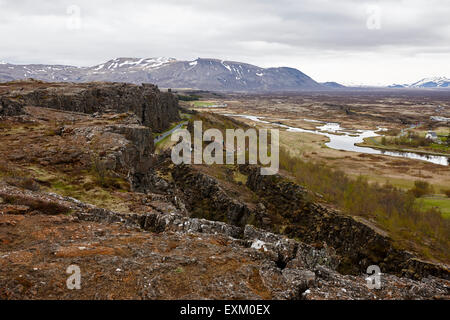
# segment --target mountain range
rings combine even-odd
[[[245,63],[212,59],[205,59],[199,58],[192,61],[182,61],[171,58],[117,58],[92,67],[81,67],[62,65],[44,65],[40,64],[20,65],[9,64],[4,62],[0,64],[0,81],[4,82],[18,79],[31,78],[47,81],[58,81],[77,82],[100,81],[126,82],[139,84],[144,83],[153,83],[163,88],[184,88],[223,91],[286,91],[309,90],[329,90],[330,86],[320,84],[297,69],[285,67],[271,68],[263,68]]]
[[[335,82],[327,82],[319,83],[304,73],[294,68],[284,67],[264,68],[241,62],[199,58],[192,61],[185,61],[163,57],[155,58],[118,58],[90,67],[81,67],[66,65],[52,65],[38,64],[18,65],[0,61],[0,82],[31,78],[47,81],[78,82],[103,81],[114,82],[123,82],[139,84],[144,83],[153,83],[163,88],[194,89],[217,91],[232,91],[255,92],[318,90],[341,90],[349,87]],[[391,88],[450,88],[450,79],[445,77],[431,77],[409,84],[394,84],[387,87]]]
[[[428,78],[425,78],[416,82],[409,84],[395,84],[388,86],[391,88],[450,88],[450,79],[445,77],[432,77]]]

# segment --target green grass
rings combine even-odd
[[[183,273],[184,271],[184,269],[182,267],[178,267],[178,268],[174,270],[174,272],[179,273]]]
[[[171,139],[171,135],[166,136],[166,137],[155,144],[155,148],[158,154],[161,150],[164,150],[173,144],[175,144],[175,142],[172,142]],[[187,127],[188,126],[184,125],[179,129],[186,129]]]
[[[206,107],[217,104],[216,102],[199,101],[194,101],[193,103],[195,107]]]
[[[165,133],[166,132],[171,130],[179,124],[184,121],[186,120],[184,120],[179,122],[174,122],[170,124],[169,128],[161,132],[156,132],[158,131],[153,132],[153,134],[154,138],[155,138],[160,135]]]
[[[418,203],[422,204],[423,208],[426,210],[433,208],[438,208],[441,212],[443,217],[447,219],[450,219],[450,198],[443,196],[436,195],[434,196],[425,197],[418,199]]]
[[[355,144],[358,146],[367,147],[374,147],[379,149],[396,151],[405,152],[413,152],[425,154],[434,154],[447,156],[450,151],[450,147],[444,143],[440,144],[436,143],[432,143],[427,146],[415,146],[399,145],[388,142],[384,145],[381,142],[383,137],[372,137],[364,138],[364,142]],[[385,137],[392,139],[396,137]]]
[[[40,180],[46,184],[40,188],[44,191],[56,193],[65,196],[69,196],[84,202],[90,203],[97,206],[120,212],[127,212],[128,206],[124,203],[123,199],[115,194],[116,192],[123,193],[128,192],[129,188],[128,182],[124,178],[108,177],[106,178],[107,185],[101,185],[96,175],[90,170],[81,170],[76,173],[66,174],[56,171],[49,171],[45,168],[41,168],[34,166],[29,166],[27,169],[30,176]]]
[[[450,147],[444,144],[440,144],[434,143],[430,145],[431,150],[432,149],[437,151],[435,152],[439,152],[448,153],[450,152]]]
[[[159,150],[160,149],[164,146],[169,145],[170,145],[171,141],[170,137],[172,136],[170,135],[166,136],[166,137],[159,141],[155,144],[155,148]]]
[[[247,182],[248,177],[245,175],[237,171],[235,171],[233,177],[235,182],[241,182],[244,186]]]
[[[191,119],[192,115],[190,114],[180,112],[180,116],[182,120],[187,120]]]

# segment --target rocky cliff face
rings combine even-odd
[[[253,192],[258,204],[256,206],[234,199],[224,191],[217,180],[194,169],[181,165],[172,169],[172,176],[189,212],[195,216],[229,223],[236,226],[244,226],[248,224],[256,225],[268,230],[273,230],[311,245],[320,247],[327,246],[335,249],[339,262],[336,267],[339,272],[346,274],[358,274],[365,271],[369,265],[379,265],[383,271],[403,276],[419,279],[430,275],[450,279],[450,272],[446,267],[422,261],[418,259],[411,253],[394,248],[392,240],[382,231],[375,227],[371,223],[360,218],[354,218],[310,201],[306,189],[278,175],[272,176],[262,176],[258,166],[239,165],[239,170],[248,177],[246,185]]]
[[[187,166],[182,165],[174,167],[171,173],[176,185],[182,192],[188,211],[195,215],[198,214],[209,219],[214,220],[224,221],[233,225],[240,226],[245,226],[250,219],[254,219],[257,214],[243,203],[230,197],[220,186],[218,182],[213,178],[201,173],[192,170]]]
[[[161,92],[157,86],[150,84],[136,85],[120,83],[87,83],[83,84],[61,83],[46,83],[31,80],[23,82],[18,82],[11,85],[10,90],[2,99],[2,105],[9,106],[6,110],[10,113],[17,109],[18,105],[29,105],[91,114],[98,112],[112,111],[121,113],[130,111],[134,112],[143,125],[150,127],[154,131],[161,131],[167,128],[171,122],[179,121],[178,100],[174,95],[168,92]]]
[[[241,170],[248,175],[247,186],[263,198],[264,203],[272,214],[279,214],[285,218],[287,225],[283,233],[294,238],[298,238],[307,243],[324,243],[336,249],[341,258],[339,270],[344,273],[356,273],[366,269],[370,265],[378,265],[386,272],[417,278],[421,278],[428,275],[432,275],[450,279],[450,274],[449,270],[438,265],[424,262],[417,259],[410,253],[394,248],[391,239],[383,232],[361,218],[357,219],[347,215],[340,214],[334,210],[330,210],[319,204],[308,201],[305,189],[279,176],[262,176],[258,167],[246,166],[240,166]]]
[[[68,125],[61,128],[61,135],[66,141],[75,140],[79,143],[81,142],[90,147],[83,152],[91,156],[86,161],[85,167],[89,167],[89,161],[94,163],[91,165],[97,166],[96,170],[110,171],[129,179],[132,190],[139,190],[139,184],[134,183],[141,176],[146,176],[152,167],[154,146],[153,137],[149,128],[141,125],[134,115],[133,115],[116,123],[110,124],[80,127],[80,124],[73,126]]]
[[[0,116],[4,115],[5,116],[13,116],[18,115],[22,113],[22,105],[18,102],[10,98],[1,96],[0,99]]]

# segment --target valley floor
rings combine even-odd
[[[341,127],[352,130],[376,130],[383,127],[386,131],[377,133],[383,135],[391,135],[393,131],[409,130],[424,136],[427,131],[436,131],[443,139],[443,143],[429,152],[433,154],[448,155],[450,148],[445,143],[450,131],[448,124],[431,121],[430,117],[436,115],[436,108],[440,104],[439,113],[446,117],[450,116],[450,109],[448,93],[444,92],[439,93],[425,92],[411,96],[396,96],[389,93],[341,93],[285,95],[263,95],[259,96],[245,95],[230,95],[221,99],[209,100],[205,102],[186,103],[186,106],[192,106],[197,110],[222,114],[259,116],[263,120],[314,131],[322,124],[313,121],[340,123]],[[330,148],[325,145],[329,140],[326,136],[301,132],[290,132],[275,125],[270,125],[241,117],[234,117],[252,126],[280,129],[280,144],[292,154],[306,160],[321,161],[354,177],[363,176],[373,182],[389,183],[407,190],[413,187],[416,180],[426,181],[434,187],[434,192],[443,199],[437,206],[442,208],[445,213],[450,202],[450,198],[445,198],[445,191],[450,189],[450,165],[439,165],[424,161],[373,154],[343,151]],[[367,139],[363,146],[384,147],[379,143],[381,137]],[[408,147],[407,151],[426,152],[430,149]],[[221,105],[221,108],[208,108],[208,104]],[[402,147],[391,147],[390,150],[398,150]]]

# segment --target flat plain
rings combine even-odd
[[[450,198],[445,196],[445,191],[450,189],[450,167],[425,161],[381,154],[371,154],[363,152],[344,151],[328,147],[326,143],[330,141],[327,136],[308,132],[293,132],[278,125],[282,125],[309,130],[316,130],[325,123],[337,123],[348,132],[357,134],[359,129],[376,131],[379,136],[366,138],[360,145],[381,150],[404,151],[425,155],[450,156],[450,150],[447,138],[450,132],[449,122],[435,121],[431,118],[435,116],[450,118],[450,92],[435,90],[386,90],[372,91],[356,90],[312,93],[250,95],[244,94],[232,94],[191,102],[183,102],[184,106],[203,111],[230,115],[252,126],[260,128],[280,128],[280,145],[288,150],[291,154],[308,161],[322,162],[329,166],[343,171],[350,176],[357,177],[362,176],[371,182],[388,183],[406,190],[412,189],[415,181],[427,181],[433,188],[433,194],[424,196],[425,206],[434,206],[440,208],[444,216],[449,217],[447,212],[450,202]],[[381,138],[394,139],[407,133],[421,139],[430,131],[436,132],[440,141],[427,147],[413,146],[381,145]],[[242,116],[258,116],[262,122]],[[212,105],[221,107],[208,107]]]

